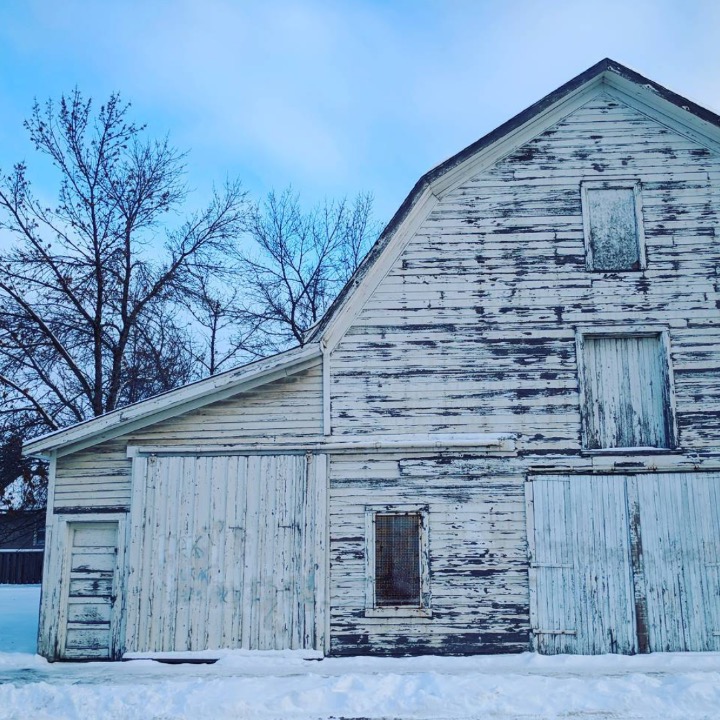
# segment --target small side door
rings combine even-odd
[[[114,640],[117,615],[115,611],[118,592],[118,521],[98,522],[68,522],[68,558],[63,585],[64,610],[60,641],[60,657],[65,660],[112,659],[115,655]]]

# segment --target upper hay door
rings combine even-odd
[[[581,185],[581,192],[586,253],[586,269],[590,271],[603,272],[617,272],[636,271],[646,267],[646,262],[640,184],[638,180],[612,180],[608,181],[584,181]]]
[[[595,451],[629,449],[668,449],[676,446],[676,434],[673,409],[672,376],[670,365],[667,333],[654,330],[619,333],[594,330],[578,334],[578,358],[580,369],[582,418],[583,422],[583,449]]]
[[[326,456],[279,455],[267,456],[148,457],[136,459],[133,487],[126,650],[143,652],[182,651],[228,648],[265,650],[294,649],[325,649]]]

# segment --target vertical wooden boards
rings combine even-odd
[[[572,652],[587,654],[609,652],[707,651],[720,649],[720,489],[720,475],[712,473],[640,474],[630,476],[614,475],[537,477],[532,480],[534,551],[531,595],[538,650],[545,653]],[[564,638],[562,624],[570,625],[573,614],[575,621],[573,639]],[[567,579],[558,567],[571,569]]]
[[[111,629],[112,619],[117,590],[117,562],[118,522],[77,522],[68,525],[70,535],[68,539],[70,559],[66,581],[66,600],[67,604],[65,625],[62,635],[61,659],[111,659],[113,652]]]
[[[720,650],[720,635],[718,624],[720,609],[720,585],[717,580],[720,563],[720,507],[718,490],[720,475],[667,473],[663,475],[640,475],[637,480],[644,562],[644,592],[647,598],[649,641],[649,651],[699,651]]]
[[[325,519],[323,462],[300,454],[240,456],[160,456],[147,458],[145,475],[138,473],[133,484],[132,533],[139,541],[131,547],[127,649],[135,651],[187,651],[238,647],[261,650],[311,648],[323,649],[325,619],[316,597],[324,597],[324,525]]]
[[[667,361],[662,345],[660,334],[636,336],[629,334],[624,336],[585,336],[582,343],[583,353],[583,368],[587,405],[585,435],[587,448],[594,449],[604,448],[671,447],[672,425],[668,421],[669,393]]]
[[[575,477],[539,478],[533,481],[535,549],[536,603],[535,614],[537,625],[533,630],[539,651],[549,654],[570,652],[583,654],[632,653],[636,650],[633,616],[634,604],[624,484],[624,477]]]
[[[537,650],[546,654],[566,653],[575,651],[578,622],[574,590],[573,542],[570,534],[571,526],[567,513],[569,506],[569,482],[561,480],[548,480],[542,479],[532,483],[534,535],[534,551],[530,561],[533,572],[533,585],[531,589],[534,644]]]

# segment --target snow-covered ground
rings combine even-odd
[[[455,658],[424,657],[401,659],[355,658],[313,660],[296,653],[262,653],[226,652],[214,665],[168,665],[145,659],[121,663],[50,663],[26,650],[34,643],[38,589],[0,586],[0,718],[67,719],[219,720],[225,718],[309,720],[324,719],[372,718],[520,720],[562,718],[569,720],[642,719],[718,720],[720,716],[720,653],[674,654],[627,657],[544,657],[532,655]]]

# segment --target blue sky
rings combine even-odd
[[[22,126],[35,98],[41,101],[78,87],[101,102],[114,89],[133,103],[133,117],[148,124],[151,135],[168,136],[177,147],[188,150],[188,180],[198,201],[227,176],[239,176],[254,195],[291,184],[308,203],[369,190],[375,194],[378,218],[388,220],[421,174],[607,55],[716,111],[720,110],[720,3],[716,1],[513,0],[377,1],[232,2],[228,0],[190,0],[162,1],[0,0],[0,169],[26,158],[32,171],[35,161]],[[49,176],[36,174],[36,184],[44,196],[51,191]]]

